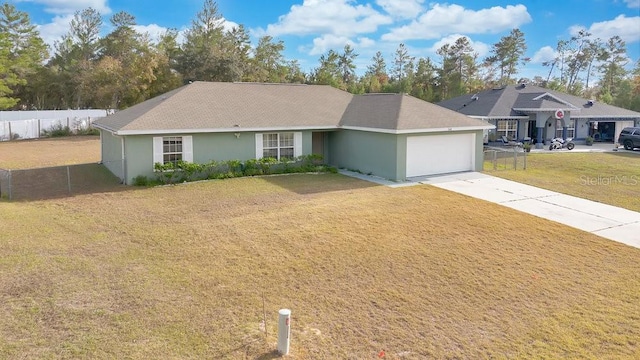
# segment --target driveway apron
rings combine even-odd
[[[430,177],[414,178],[410,181],[430,185],[476,198],[496,203],[510,208],[592,233],[599,236],[635,247],[640,249],[640,213],[625,209],[547,190],[475,172]]]

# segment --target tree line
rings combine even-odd
[[[113,14],[109,20],[112,31],[103,37],[103,16],[92,7],[75,12],[67,33],[55,42],[52,50],[45,44],[28,14],[5,2],[0,9],[0,109],[48,109],[91,108],[123,109],[193,81],[299,83],[329,85],[355,94],[381,92],[407,93],[430,102],[436,102],[464,94],[525,81],[532,84],[589,98],[640,112],[640,59],[636,63],[633,71],[626,70],[629,61],[625,42],[617,35],[607,40],[595,39],[585,30],[567,40],[558,41],[554,59],[543,64],[549,71],[529,79],[517,77],[519,70],[531,60],[524,56],[527,49],[524,33],[516,28],[492,45],[489,56],[481,59],[472,47],[468,38],[462,37],[437,49],[437,59],[412,57],[405,44],[400,44],[388,62],[379,50],[371,59],[363,75],[357,75],[355,61],[359,56],[349,44],[340,51],[330,50],[319,57],[317,67],[305,73],[296,60],[287,60],[283,54],[285,47],[284,42],[265,35],[253,47],[247,29],[241,25],[226,31],[223,26],[224,20],[214,0],[205,0],[202,9],[195,15],[180,44],[177,29],[169,29],[154,41],[149,36],[135,31],[136,20],[133,15],[123,11]]]

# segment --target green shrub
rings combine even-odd
[[[324,172],[337,173],[337,169],[331,167],[324,164],[322,156],[318,155],[305,155],[294,159],[280,160],[273,158],[252,159],[242,162],[238,160],[220,161],[214,161],[204,164],[198,164],[181,161],[177,162],[175,166],[171,163],[163,164],[157,162],[154,166],[158,184],[171,184],[181,182],[187,182],[210,179],[223,179],[247,176],[292,173],[317,172]]]
[[[273,173],[274,167],[280,163],[276,158],[270,157],[266,157],[268,158],[262,158],[258,160],[258,164],[262,172],[262,174],[266,175],[271,174]]]
[[[95,136],[100,135],[100,133],[98,129],[91,127],[90,127],[86,129],[79,129],[76,131],[76,135],[85,136]]]
[[[312,154],[308,155],[299,157],[301,158],[305,161],[315,165],[322,165],[324,164],[324,160],[322,155],[316,154]]]
[[[158,163],[154,163],[154,170],[156,174],[158,182],[162,184],[173,184],[177,176],[178,175],[173,163],[164,163],[166,164]]]
[[[187,182],[199,180],[204,178],[203,174],[205,169],[205,165],[201,164],[187,162],[183,161],[179,161],[176,166],[178,171],[179,182]]]
[[[71,130],[68,126],[62,125],[61,123],[57,123],[48,129],[46,129],[42,131],[42,135],[45,137],[64,137],[73,135],[72,131]]]
[[[263,174],[262,169],[258,164],[258,160],[254,159],[250,159],[245,162],[243,171],[245,176],[250,176],[261,175]]]
[[[587,146],[588,145],[593,145],[594,141],[594,138],[590,136],[587,136],[585,140]]]
[[[139,175],[133,178],[133,185],[136,186],[145,186],[143,187],[149,186],[149,180],[147,176],[141,175]]]
[[[243,163],[239,160],[232,160],[225,162],[227,163],[228,171],[230,177],[240,177],[244,175],[242,170],[243,168]]]

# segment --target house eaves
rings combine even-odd
[[[180,134],[220,133],[232,133],[255,132],[272,132],[295,131],[320,130],[335,130],[339,128],[338,126],[289,126],[285,127],[265,127],[243,128],[236,127],[228,128],[205,128],[183,129],[144,130],[127,130],[111,131],[115,135],[121,136],[140,135],[157,135]],[[104,129],[109,131],[109,129]]]
[[[150,135],[194,134],[205,133],[234,133],[257,132],[279,132],[302,131],[329,131],[342,129],[393,134],[409,134],[426,133],[445,132],[468,131],[487,130],[494,129],[495,125],[487,124],[487,125],[459,127],[434,128],[418,129],[408,129],[402,130],[357,126],[350,126],[346,125],[323,127],[281,127],[259,128],[237,128],[215,129],[178,129],[150,131],[138,130],[126,130],[111,132],[117,136]]]
[[[117,135],[117,129],[110,127],[104,124],[101,124],[97,122],[93,122],[95,123],[92,123],[92,127],[104,130],[114,134],[115,135]]]
[[[513,115],[511,116],[468,116],[475,119],[476,119],[488,121],[491,120],[525,120],[531,118],[527,115]]]
[[[616,115],[612,116],[592,115],[582,115],[572,116],[574,115],[570,116],[573,118],[582,119],[606,119],[611,120],[620,119],[624,120],[631,119],[640,119],[640,114],[639,116],[629,115]]]
[[[354,126],[341,126],[340,129],[361,131],[382,133],[399,135],[402,134],[410,134],[433,133],[452,132],[473,131],[486,130],[490,130],[495,128],[495,126],[490,124],[486,125],[474,126],[459,127],[437,128],[415,129],[400,130],[375,128]]]
[[[571,111],[572,113],[577,112],[575,113],[580,112],[580,108],[566,108],[559,107],[555,108],[513,108],[514,111],[522,112],[526,113],[535,112],[553,112],[559,110],[559,109],[565,111]]]

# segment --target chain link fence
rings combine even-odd
[[[0,199],[1,199],[5,198],[10,199],[11,189],[11,172],[10,170],[0,169]]]
[[[486,171],[515,170],[526,170],[527,166],[527,157],[528,153],[521,147],[515,146],[503,149],[499,148],[488,148],[484,150],[484,155],[483,170]]]
[[[103,164],[91,163],[85,164],[30,169],[10,170],[0,169],[0,198],[10,200],[34,200],[69,196],[97,192],[114,191],[121,187],[121,180],[112,174]]]

